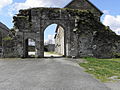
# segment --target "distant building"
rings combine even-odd
[[[88,10],[92,13],[93,13],[96,18],[96,19],[100,20],[100,18],[103,13],[102,11],[101,11],[93,4],[88,0],[72,0],[71,2],[67,4],[64,8],[77,9],[84,10]]]
[[[60,54],[63,55],[64,55],[64,30],[61,26],[57,26],[56,30],[56,34],[54,38],[55,38],[55,52]]]
[[[55,50],[55,44],[49,44],[44,46],[44,51],[47,52],[54,52]]]
[[[8,27],[7,29],[7,26],[0,22],[0,57],[3,57],[4,51],[3,39],[10,34],[10,31]]]

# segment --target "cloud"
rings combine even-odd
[[[26,0],[26,2],[24,3],[14,3],[13,6],[13,10],[26,9],[26,8],[39,7],[50,6],[51,3],[50,2],[44,3],[43,0],[35,0],[37,1],[31,0]]]
[[[44,41],[45,45],[51,44],[55,44],[54,36],[56,35],[48,35],[48,40],[46,40]]]
[[[107,15],[109,15],[109,13],[110,15],[109,10],[103,10],[102,12]]]
[[[12,16],[17,13],[20,9],[24,9],[36,7],[60,7],[58,8],[63,7],[66,5],[71,1],[73,0],[27,0],[23,3],[13,3],[10,8],[8,13],[9,13],[10,16]]]
[[[48,39],[54,39],[54,35],[48,35]]]
[[[1,9],[6,6],[10,4],[12,4],[13,0],[2,0],[0,3],[0,9]]]
[[[109,26],[110,26],[110,27],[116,34],[120,35],[120,15],[115,16],[109,15],[105,15],[103,22],[104,25]]]
[[[63,7],[72,0],[27,0],[23,3],[14,3],[12,6],[14,10],[24,9],[28,8],[37,7]]]

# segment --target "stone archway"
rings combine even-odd
[[[106,48],[103,48],[103,45],[107,47],[108,47],[108,43],[103,43],[108,41],[108,42],[112,43],[114,42],[119,43],[119,37],[117,36],[112,32],[111,32],[109,28],[105,29],[107,28],[97,20],[95,15],[89,11],[85,10],[74,9],[62,8],[29,8],[31,9],[21,10],[19,12],[15,17],[14,15],[14,27],[18,30],[17,35],[17,43],[16,47],[15,47],[18,52],[20,51],[19,55],[17,56],[25,56],[25,39],[26,37],[30,37],[35,38],[36,44],[36,48],[37,52],[36,53],[37,57],[44,57],[44,31],[47,26],[53,23],[57,23],[57,24],[62,26],[65,30],[65,40],[66,56],[69,57],[75,56],[76,57],[84,57],[93,56],[98,57],[99,54],[101,58],[102,57],[111,57],[115,56],[110,52],[120,52],[116,49],[114,50],[114,46],[119,47],[119,44],[116,45],[115,43],[109,46],[113,48],[113,49]],[[116,40],[109,38],[111,35],[115,38],[117,38],[117,40]],[[104,36],[106,36],[105,40],[103,39],[104,40],[100,39]],[[18,45],[22,45],[18,47],[17,48]],[[103,51],[108,51],[106,52],[101,52]],[[96,46],[96,48],[93,47]]]
[[[64,39],[65,43],[64,48],[65,52],[64,56],[70,56],[71,52],[70,51],[71,47],[70,44],[71,40],[70,42],[71,34],[70,36],[71,32],[72,28],[73,30],[73,26],[75,22],[74,21],[76,20],[69,18],[67,17],[69,16],[64,17],[63,18],[61,13],[61,16],[57,17],[53,15],[58,15],[53,12],[52,16],[51,16],[48,14],[46,14],[50,11],[49,10],[48,8],[48,11],[45,11],[44,14],[42,13],[44,15],[39,16],[41,17],[35,16],[31,16],[32,20],[34,24],[37,22],[37,25],[34,25],[34,26],[39,28],[40,31],[36,33],[40,33],[39,36],[40,34],[39,38],[40,38],[38,42],[35,43],[40,45],[39,46],[38,48],[40,48],[36,51],[38,51],[38,57],[44,57],[44,31],[49,25],[54,24],[54,23],[59,25],[63,27],[65,32],[64,34],[65,40]],[[54,11],[54,10],[58,10],[60,9],[53,8],[52,9],[49,9]],[[32,11],[35,12],[33,8],[32,10],[31,13]],[[66,34],[67,32],[67,36]]]
[[[24,56],[22,57],[26,57],[25,53],[26,53],[25,47],[25,43],[26,37],[30,37],[34,38],[36,45],[36,51],[37,49],[36,56],[39,57],[44,57],[44,30],[50,25],[54,23],[63,27],[64,29],[64,51],[65,49],[64,54],[65,52],[64,56],[70,56],[71,54],[71,34],[73,33],[71,33],[74,28],[75,22],[75,18],[72,18],[72,15],[71,17],[67,10],[63,10],[58,8],[31,8],[33,9],[24,10],[20,10],[20,12],[17,17],[14,17],[14,21],[16,28],[18,28],[19,32],[18,30],[18,36],[22,37],[21,38],[20,41],[22,44],[21,50],[23,47],[23,52],[20,53]]]
[[[45,51],[44,56],[45,57],[51,57],[49,56],[55,57],[59,57],[66,56],[66,40],[65,35],[66,37],[65,33],[66,35],[65,31],[66,31],[64,27],[62,26],[64,25],[60,25],[58,24],[55,23],[51,24],[46,26],[48,27],[45,27],[44,32],[44,41],[45,39],[46,38],[49,36],[47,33],[47,37],[45,35],[46,30],[48,31],[46,32],[51,34],[50,35],[51,36],[52,36],[51,40],[50,37],[45,44],[45,40],[44,42],[44,50],[45,48],[44,53]],[[45,52],[46,49],[47,51]],[[47,49],[48,47],[48,50]]]
[[[40,32],[40,48],[39,52],[40,50],[40,55],[43,55],[39,57],[44,57],[44,31],[49,25],[54,24],[54,23],[63,27],[64,29],[64,55],[65,57],[68,51],[66,49],[66,43],[67,39],[65,38],[70,38],[70,37],[68,34],[66,37],[66,32],[69,33],[71,32],[66,28],[68,27],[66,23],[65,24],[64,20],[42,20],[41,22],[41,26],[42,26],[44,27],[41,27]]]

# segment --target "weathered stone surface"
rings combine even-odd
[[[16,29],[18,30],[17,35],[19,38],[17,42],[18,47],[15,47],[18,49],[19,53],[19,55],[17,56],[27,57],[26,41],[28,38],[35,40],[36,44],[36,51],[37,49],[36,57],[44,57],[44,31],[48,25],[53,24],[55,23],[64,28],[64,49],[64,55],[70,57],[74,56],[81,57],[86,57],[91,56],[101,58],[107,58],[114,57],[119,54],[119,47],[120,49],[119,39],[120,37],[118,36],[114,33],[108,28],[106,27],[97,20],[92,13],[86,10],[70,9],[50,8],[30,8],[32,9],[23,10],[22,9],[18,15],[14,17],[14,21]],[[60,39],[62,37],[61,35]],[[63,47],[59,47],[62,48],[63,48]]]
[[[106,27],[98,21],[96,21],[96,19],[90,17],[88,18],[87,18],[81,21],[82,20],[78,20],[78,30],[77,32],[78,38],[77,42],[78,40],[78,47],[79,49],[78,54],[80,57],[91,56],[99,58],[109,58],[117,56],[119,56],[119,54],[120,50],[118,49],[120,44],[119,41],[120,43],[120,36],[118,36],[107,27]],[[79,24],[82,23],[84,24]]]
[[[68,57],[70,54],[70,50],[69,52],[70,46],[70,35],[69,35],[72,30],[73,27],[69,27],[73,24],[74,26],[74,20],[75,20],[74,18],[76,14],[79,14],[79,12],[83,13],[87,13],[87,11],[82,11],[70,9],[66,9],[52,8],[31,8],[33,9],[28,9],[28,12],[27,11],[27,10],[20,10],[20,14],[18,14],[18,15],[14,17],[14,21],[16,29],[20,30],[17,32],[17,36],[21,37],[22,38],[18,40],[22,43],[17,43],[22,45],[21,46],[20,48],[21,48],[23,52],[21,52],[21,54],[23,57],[27,57],[26,50],[26,39],[30,38],[35,40],[36,44],[36,49],[37,51],[36,56],[39,57],[44,57],[44,31],[48,25],[55,23],[59,25],[60,25],[65,28],[65,32],[67,33],[66,38],[66,45],[69,44],[69,47],[65,46],[67,49],[66,48],[65,52],[67,55]],[[27,28],[25,27],[27,24]],[[28,13],[29,12],[29,15]],[[22,20],[24,21],[21,21]]]

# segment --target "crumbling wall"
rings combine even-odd
[[[71,48],[70,41],[70,37],[71,37],[69,33],[71,32],[73,27],[71,29],[71,24],[74,24],[74,18],[76,14],[76,13],[85,12],[87,11],[83,11],[71,9],[67,9],[53,8],[31,8],[33,9],[21,10],[20,10],[19,14],[16,14],[18,15],[14,17],[14,24],[17,31],[18,29],[17,36],[18,36],[21,38],[17,40],[22,43],[17,43],[22,45],[17,48],[21,48],[21,55],[24,57],[26,57],[26,54],[25,53],[27,52],[25,43],[26,39],[30,38],[35,40],[37,55],[37,56],[42,57],[44,57],[44,31],[48,25],[56,23],[56,24],[61,25],[64,29],[65,27],[65,31],[67,35],[66,36],[66,43],[65,48],[66,48],[65,52],[67,56],[70,56],[70,51],[71,53],[70,46]]]
[[[18,57],[18,53],[16,49],[18,49],[16,47],[17,39],[16,41],[15,37],[8,35],[4,37],[3,37],[2,41],[3,39],[3,44],[2,42],[3,46],[3,52],[2,57],[5,58],[11,58]]]
[[[77,29],[75,33],[76,33],[78,44],[79,49],[78,50],[78,56],[81,57],[86,57],[90,56],[100,58],[107,58],[118,57],[120,52],[120,36],[116,35],[111,29],[110,31],[110,28],[105,26],[100,22],[95,19],[91,14],[87,15],[85,16],[87,17],[80,18],[78,19],[77,24]]]
[[[21,57],[25,57],[26,53],[26,48],[25,50],[26,45],[25,44],[26,39],[30,38],[35,40],[36,44],[37,54],[38,56],[43,57],[44,55],[44,31],[47,26],[51,24],[55,23],[62,26],[64,28],[65,34],[65,47],[64,45],[66,56],[89,57],[93,56],[91,57],[103,58],[108,58],[115,57],[120,55],[120,37],[118,36],[108,28],[103,25],[102,23],[97,20],[96,19],[92,13],[86,10],[70,9],[49,8],[31,8],[33,9],[21,10],[18,15],[14,17],[14,21],[16,30],[18,30],[15,37],[18,38],[15,40],[18,40],[16,44],[16,48],[18,56]]]
[[[103,28],[99,28],[98,31],[100,29],[100,31],[96,32],[96,34],[94,36],[94,41],[93,39],[94,42],[93,43],[95,47],[93,51],[95,57],[102,58],[106,58],[119,57],[120,53],[119,55],[120,51],[120,46],[119,48],[120,42],[120,36],[118,36],[108,28],[104,26],[103,27]]]

